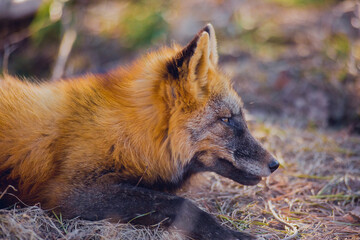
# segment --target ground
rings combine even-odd
[[[126,1],[110,1],[103,3],[71,5],[66,9],[77,13],[74,28],[78,34],[62,74],[66,76],[77,75],[87,71],[102,72],[119,64],[126,63],[149,48],[171,43],[174,39],[183,44],[207,22],[213,22],[218,38],[221,68],[232,77],[234,86],[243,99],[247,112],[247,118],[252,132],[280,162],[281,166],[276,172],[256,186],[249,187],[238,184],[214,174],[206,173],[195,177],[178,194],[190,199],[225,225],[233,229],[244,230],[264,239],[359,239],[360,227],[360,128],[359,124],[360,88],[360,4],[356,1],[267,0],[239,1],[148,1],[149,5],[132,5]],[[54,214],[50,211],[45,212],[36,205],[21,209],[0,210],[0,239],[181,239],[179,234],[166,232],[158,225],[148,228],[126,224],[115,224],[105,221],[91,222],[78,219],[68,220]],[[3,53],[8,55],[8,71],[12,74],[50,78],[54,63],[48,59],[56,59],[57,49],[63,37],[47,40],[61,24],[63,33],[69,28],[67,24],[54,22],[48,33],[41,30],[32,30],[35,37],[28,39],[31,34],[24,34],[22,44],[4,47]],[[42,18],[38,14],[31,26],[35,28]],[[144,17],[132,19],[141,12]],[[135,34],[131,29],[139,29]],[[121,17],[126,16],[125,22]]]
[[[273,120],[259,121],[251,123],[254,135],[263,141],[266,147],[276,155],[281,163],[281,168],[268,178],[256,186],[249,187],[238,184],[215,174],[203,174],[192,179],[190,186],[185,187],[179,194],[193,200],[199,207],[212,214],[223,224],[234,229],[245,230],[265,239],[281,239],[294,233],[293,229],[288,227],[276,220],[275,214],[298,230],[298,235],[293,239],[358,239],[360,228],[360,209],[358,201],[360,194],[360,171],[358,167],[360,163],[360,136],[349,136],[346,132],[336,131],[316,131],[299,129],[290,122]],[[169,235],[176,239],[182,238],[175,233],[164,232],[159,226],[147,228],[125,224],[112,224],[105,221],[93,222],[76,219],[72,220],[64,220],[59,216],[55,216],[50,212],[45,212],[36,206],[23,209],[0,210],[0,236],[7,238],[13,236],[20,239],[104,239],[169,239]]]

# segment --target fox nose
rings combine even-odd
[[[279,166],[279,162],[274,158],[272,158],[272,159],[268,166],[271,172],[273,173]]]

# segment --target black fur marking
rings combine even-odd
[[[199,39],[199,35],[197,35],[186,47],[173,58],[169,61],[168,61],[166,65],[168,73],[175,79],[179,79],[179,68],[181,68],[182,67],[184,62],[188,62],[194,53],[196,48],[198,39]]]
[[[215,162],[213,166],[208,168],[208,171],[212,171],[219,174],[220,175],[233,180],[239,183],[246,185],[254,185],[261,181],[261,177],[256,176],[252,174],[248,173],[241,169],[239,169],[232,164],[232,163],[227,160],[220,158]]]
[[[168,74],[170,74],[174,79],[178,79],[179,77],[179,72],[177,66],[176,60],[174,58],[170,60],[169,60],[166,65],[167,70]]]
[[[110,148],[108,152],[109,155],[112,155],[114,151],[115,148],[114,143]]]
[[[206,32],[209,34],[210,37],[210,29],[208,25],[206,25],[202,30],[201,29],[199,33]]]
[[[178,69],[182,67],[184,62],[187,63],[193,55],[197,46],[197,43],[202,32],[206,32],[210,35],[210,28],[206,25],[203,29],[198,32],[198,33],[186,47],[173,58],[167,62],[166,66],[167,70],[168,73],[175,79],[179,79],[180,74]]]
[[[135,188],[127,184],[114,184],[105,186],[81,186],[66,199],[64,199],[60,207],[57,211],[61,212],[63,216],[67,218],[80,217],[84,219],[91,220],[109,219],[116,222],[146,225],[148,226],[161,223],[162,227],[174,229],[191,238],[200,240],[211,239],[217,240],[228,239],[255,239],[250,235],[232,231],[221,226],[212,216],[196,207],[191,201],[177,196],[140,187]]]

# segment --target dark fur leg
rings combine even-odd
[[[59,210],[66,217],[75,217],[79,216],[87,220],[110,219],[114,221],[120,221],[125,223],[131,221],[132,224],[151,225],[161,222],[163,227],[178,230],[187,236],[197,239],[255,239],[247,234],[232,231],[224,228],[218,224],[214,218],[207,213],[201,210],[188,200],[169,194],[123,184],[95,188],[81,189],[77,188],[77,192],[73,193],[65,200]]]

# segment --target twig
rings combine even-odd
[[[274,210],[274,206],[272,204],[270,200],[268,201],[267,201],[269,208],[275,219],[286,226],[290,227],[293,231],[293,234],[289,236],[282,239],[283,240],[289,240],[294,238],[298,236],[298,232],[297,228],[293,225],[284,221],[284,220],[280,218]]]
[[[135,186],[135,188],[138,187],[138,186],[142,180],[148,169],[148,166],[146,166],[146,168],[141,177]]]
[[[6,75],[8,74],[8,68],[9,58],[11,54],[15,49],[16,51],[17,46],[13,45],[5,45],[4,48],[4,52],[2,66],[3,74]]]
[[[13,45],[21,42],[28,38],[37,33],[41,30],[46,28],[53,24],[53,22],[49,21],[38,27],[34,29],[31,29],[31,31],[27,28],[22,30],[18,32],[13,33],[4,39],[0,39],[0,49],[1,51],[2,47],[4,48],[7,46],[11,46]]]
[[[17,190],[14,186],[10,185],[8,185],[5,190],[1,193],[0,198],[1,199],[7,192],[9,188],[12,188],[14,191],[18,191]]]
[[[146,212],[148,213],[141,214],[133,218],[127,222],[129,224],[133,221],[137,219],[151,214],[157,211],[152,211],[150,212]]]
[[[43,28],[36,29],[38,30],[31,32],[30,32],[28,28],[25,29],[14,33],[10,35],[3,39],[0,39],[0,51],[2,47],[4,48],[7,46],[11,46],[15,44],[19,43],[24,40],[28,38],[33,34],[37,32]],[[48,26],[47,24],[46,26]]]
[[[47,220],[51,223],[49,225],[59,233],[63,239],[66,239],[65,236],[58,227],[57,227],[49,216],[46,216]]]
[[[76,39],[77,33],[74,29],[71,28],[66,30],[62,39],[60,46],[58,55],[53,72],[52,76],[52,80],[58,79],[62,77],[64,73],[66,63],[74,43]]]
[[[25,203],[18,197],[14,194],[10,193],[7,193],[7,195],[11,196],[15,198],[16,198],[16,200],[20,202],[22,204],[27,207],[30,207],[30,205],[28,205]]]
[[[159,222],[155,224],[151,225],[148,226],[152,227],[159,227],[161,224],[169,219],[169,217],[167,217],[165,218]]]

